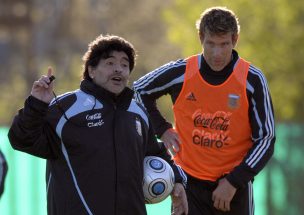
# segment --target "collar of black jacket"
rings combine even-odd
[[[133,97],[134,93],[134,91],[127,87],[117,96],[113,93],[97,85],[91,81],[87,80],[83,80],[80,85],[80,89],[86,93],[93,95],[98,100],[102,102],[106,101],[116,105],[123,106],[121,105],[126,106],[124,109],[128,107],[129,107],[130,102]]]

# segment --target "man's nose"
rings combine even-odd
[[[116,65],[115,67],[115,71],[116,73],[120,73],[124,70],[123,69],[121,65]]]
[[[213,53],[214,56],[219,56],[220,55],[222,51],[221,52],[221,48],[216,46],[215,48],[214,46]]]

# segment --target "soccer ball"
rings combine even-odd
[[[170,165],[166,161],[159,157],[153,156],[146,156],[144,159],[144,167],[143,190],[145,199],[145,203],[152,204],[160,202],[166,198],[172,191],[174,186],[174,174],[172,169]]]

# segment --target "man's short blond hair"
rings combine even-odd
[[[213,7],[206,9],[201,15],[199,20],[197,20],[196,25],[200,35],[206,33],[204,32],[208,32],[212,34],[224,34],[230,32],[235,35],[238,35],[240,31],[240,27],[239,22],[237,17],[232,10],[230,10],[225,7]]]

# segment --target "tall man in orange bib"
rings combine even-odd
[[[203,50],[200,54],[166,64],[146,75],[134,83],[134,88],[137,93],[137,99],[143,103],[151,116],[156,133],[173,155],[175,160],[188,175],[187,194],[189,206],[189,215],[254,215],[254,206],[252,184],[254,178],[264,167],[274,152],[275,133],[273,107],[266,80],[262,72],[250,63],[240,57],[235,49],[238,39],[240,27],[237,16],[230,10],[222,7],[214,7],[204,11],[197,23],[197,27]],[[175,120],[175,128],[162,116],[157,107],[156,100],[165,94],[169,94],[173,102],[173,109]]]

